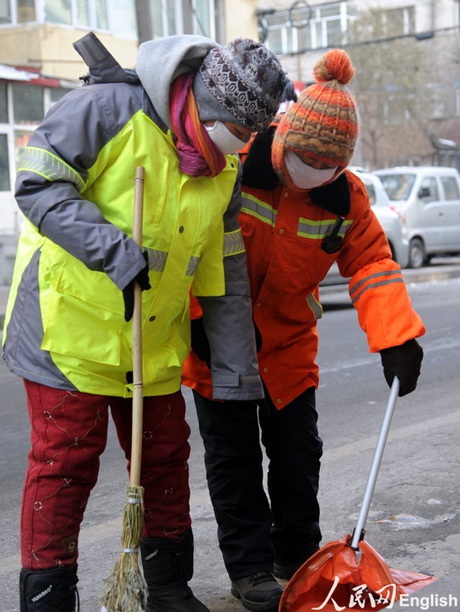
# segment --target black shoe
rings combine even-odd
[[[240,600],[246,609],[253,612],[277,611],[283,591],[282,587],[276,581],[271,573],[267,572],[258,572],[247,577],[231,581],[231,592],[233,596]]]

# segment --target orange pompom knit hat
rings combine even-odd
[[[296,103],[292,104],[280,121],[275,133],[272,149],[272,161],[275,169],[284,183],[290,183],[284,160],[285,151],[289,150],[301,156],[304,160],[309,157],[330,167],[339,166],[336,176],[348,165],[353,155],[358,135],[358,121],[356,103],[352,95],[344,86],[353,78],[355,72],[348,54],[343,50],[333,49],[322,56],[314,66],[313,74],[317,82],[303,90]]]

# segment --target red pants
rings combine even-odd
[[[118,438],[129,464],[131,441],[131,400],[127,399],[64,391],[25,381],[26,392],[31,425],[31,448],[24,485],[21,514],[21,544],[22,566],[27,569],[36,570],[75,565],[78,557],[78,538],[80,526],[90,493],[97,480],[99,469],[99,459],[106,446],[109,406],[116,427]],[[185,420],[185,401],[179,391],[171,395],[144,398],[141,484],[144,488],[144,524],[143,537],[177,537],[190,527],[188,469],[189,446],[188,441],[190,430]]]

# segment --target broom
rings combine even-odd
[[[107,581],[107,590],[102,600],[104,608],[109,612],[144,612],[146,605],[146,596],[147,586],[139,563],[139,544],[143,522],[143,488],[140,483],[142,444],[143,389],[142,368],[142,338],[141,287],[134,282],[134,304],[132,330],[133,346],[133,388],[132,411],[132,441],[130,463],[130,479],[127,488],[127,499],[123,514],[122,543],[123,551]],[[140,166],[136,168],[134,184],[135,197],[134,204],[133,238],[138,245],[142,247],[144,168]]]

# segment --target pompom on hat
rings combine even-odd
[[[263,45],[250,39],[237,38],[225,46],[217,46],[209,51],[195,77],[193,87],[200,120],[218,120],[241,124],[253,131],[266,131],[283,101],[296,100],[295,88],[283,70],[278,58]]]
[[[322,56],[314,66],[313,74],[317,82],[303,90],[299,95],[298,101],[290,106],[278,125],[274,138],[272,150],[272,162],[283,183],[287,173],[284,161],[285,151],[290,150],[297,154],[304,160],[308,157],[329,167],[339,166],[336,176],[349,164],[354,152],[359,132],[356,102],[345,86],[351,81],[355,72],[348,54],[343,50],[333,49]]]

